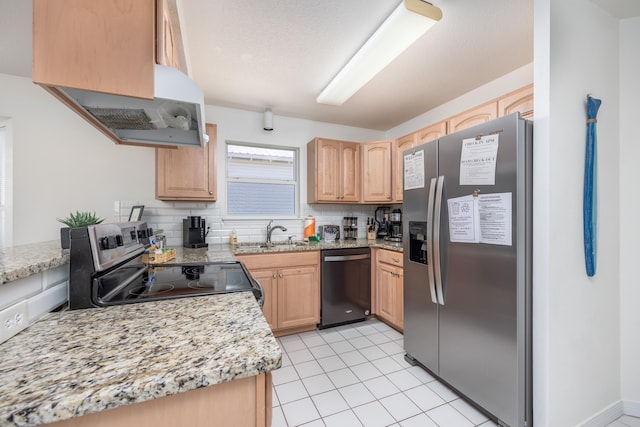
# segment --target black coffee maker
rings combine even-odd
[[[388,239],[390,234],[390,225],[389,217],[390,207],[378,207],[375,212],[375,218],[377,225],[377,230],[376,237],[380,239]]]
[[[209,246],[205,241],[209,228],[205,228],[205,220],[199,216],[189,216],[185,219],[183,219],[183,246],[187,248],[204,248]]]
[[[390,218],[390,234],[389,241],[402,242],[402,214],[401,210],[396,208],[392,210]]]

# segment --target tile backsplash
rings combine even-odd
[[[136,201],[116,201],[115,206],[115,216],[118,221],[127,221],[132,206],[139,205],[145,205],[142,219],[157,233],[160,229],[167,239],[167,246],[182,246],[182,220],[188,216],[200,216],[205,219],[207,225],[210,229],[206,241],[210,244],[229,243],[230,235],[233,229],[237,232],[238,243],[249,242],[262,242],[266,240],[266,227],[270,219],[274,219],[273,225],[281,225],[287,228],[286,233],[276,229],[272,236],[272,242],[285,241],[290,235],[295,240],[303,240],[304,217],[310,215],[316,218],[316,229],[321,225],[334,224],[342,227],[342,219],[346,216],[358,218],[358,238],[366,238],[366,225],[368,217],[374,217],[375,210],[379,205],[367,205],[303,204],[302,211],[302,218],[294,219],[269,218],[259,219],[233,219],[223,216],[222,210],[216,203],[194,202],[166,202],[155,200],[140,200]]]

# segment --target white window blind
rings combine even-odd
[[[254,144],[227,142],[227,214],[231,216],[297,216],[298,184],[298,150],[290,147],[259,146]]]

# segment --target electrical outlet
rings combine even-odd
[[[27,327],[28,312],[27,311],[27,302],[26,300],[0,311],[0,343],[5,341],[18,333]]]

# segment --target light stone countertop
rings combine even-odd
[[[52,313],[0,346],[0,426],[33,426],[79,416],[111,408],[144,401],[271,371],[281,366],[282,353],[252,293],[239,292],[226,294]]]
[[[53,241],[49,241],[11,247],[0,249],[0,286],[6,283],[27,277],[68,263],[69,261],[69,250],[62,250],[58,239]]]
[[[238,255],[258,254],[284,252],[289,252],[310,251],[332,249],[358,248],[362,247],[381,248],[402,252],[403,248],[402,242],[392,242],[381,239],[370,241],[366,239],[359,239],[355,240],[339,240],[331,243],[325,242],[298,242],[291,245],[286,242],[274,242],[273,246],[266,248],[259,247],[262,243],[257,242],[239,243],[232,250],[233,254]]]

